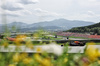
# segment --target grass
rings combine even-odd
[[[99,45],[100,45],[100,42],[98,42],[94,44]]]
[[[69,38],[73,38],[84,39],[92,40],[92,38],[91,38],[79,37],[70,36]]]
[[[53,37],[45,36],[47,38],[41,39],[44,40],[62,40],[62,38],[57,38]],[[50,39],[48,39],[48,38],[49,38]]]
[[[100,43],[96,43],[96,45],[100,45]]]
[[[83,39],[92,40],[94,39],[90,38],[80,37],[69,36],[69,40],[70,38],[74,38]],[[60,37],[64,37],[62,36],[57,36]],[[67,39],[67,36],[66,37]]]

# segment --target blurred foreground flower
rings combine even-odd
[[[26,58],[27,56],[28,58],[28,53],[22,53],[18,56],[20,56],[20,60],[22,60]]]
[[[95,43],[93,42],[88,42],[87,45],[95,45]]]
[[[100,60],[98,60],[98,64],[100,64]]]
[[[15,40],[16,45],[19,46],[22,44],[19,42],[25,41],[26,37],[25,35],[18,35]]]
[[[2,46],[7,47],[8,47],[9,44],[7,40],[3,40],[2,42]]]
[[[41,63],[41,66],[52,66],[51,61],[50,59],[47,59],[45,57]]]
[[[55,43],[51,42],[49,44],[45,44],[45,46],[42,41],[39,44],[41,45],[37,46],[36,51],[38,52],[36,53],[26,53],[18,52],[22,50],[18,50],[19,51],[17,52],[13,53],[11,52],[12,53],[1,52],[0,55],[0,66],[100,66],[100,50],[96,48],[95,47],[94,45],[96,44],[94,42],[86,43],[88,44],[86,48],[85,53],[81,54],[77,53],[75,54],[71,53],[71,54],[66,52],[68,52],[68,44],[65,44],[62,48],[61,45],[59,45]],[[33,46],[35,43],[34,41],[34,44],[32,43],[30,39],[25,40],[26,38],[26,36],[18,36],[16,39],[16,46],[18,46],[18,49],[20,49],[21,41],[24,41],[24,39],[26,44],[24,44],[25,48],[25,49],[30,48],[32,50],[33,50],[36,48]],[[3,46],[5,47],[10,45],[6,39],[1,45],[5,45]]]
[[[11,64],[7,65],[10,66],[15,66],[17,65]]]
[[[5,47],[7,47],[9,44],[6,42],[4,42],[3,45]]]
[[[38,54],[34,54],[34,57],[36,60],[37,61],[40,63],[42,62],[42,59],[40,55]]]
[[[88,45],[86,50],[86,54],[91,61],[95,61],[99,59],[98,58],[100,57],[100,50],[95,47],[95,45]],[[91,42],[90,44],[92,44]]]
[[[18,35],[16,38],[17,41],[24,41],[26,38],[26,36],[24,35]]]
[[[68,61],[68,59],[66,58],[64,58],[64,63],[67,63]]]
[[[41,55],[37,54],[34,55],[34,56],[36,60],[40,65],[41,66],[52,66],[51,61],[51,60],[46,58],[42,58]]]
[[[28,57],[29,58],[24,58],[23,61],[24,64],[28,64],[32,62],[32,58]]]
[[[38,52],[42,52],[42,48],[41,47],[37,47],[36,51]]]
[[[26,42],[26,46],[31,49],[34,49],[34,45],[33,45],[31,40],[27,40]]]
[[[19,53],[15,53],[15,55],[13,57],[13,61],[15,62],[19,62],[20,60],[20,54]]]

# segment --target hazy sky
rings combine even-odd
[[[53,20],[55,19],[64,18],[70,20],[80,20],[89,21],[96,22],[100,22],[100,0],[0,0],[0,21],[1,23],[1,19],[6,18],[7,18],[7,22],[9,23],[14,21],[18,21],[22,22],[29,23],[29,24],[38,22],[43,21]],[[6,17],[4,16],[2,15],[6,15]]]

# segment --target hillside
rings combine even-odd
[[[71,32],[85,33],[96,34],[100,35],[100,22],[92,25],[81,27],[72,28],[72,29],[66,31]]]

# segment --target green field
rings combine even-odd
[[[69,38],[73,38],[84,39],[92,40],[92,38],[91,38],[79,37],[70,36]]]

